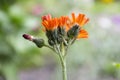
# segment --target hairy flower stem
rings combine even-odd
[[[45,44],[44,45],[44,46],[54,51],[55,51],[53,48]]]
[[[65,52],[65,48],[63,46],[61,52],[60,50],[57,46],[58,52],[58,53],[60,60],[62,68],[62,74],[63,80],[67,80],[67,76],[66,65],[66,60],[64,56]]]
[[[43,45],[46,47],[47,47],[56,52],[59,57],[61,63],[62,69],[62,74],[63,80],[67,80],[67,76],[66,65],[66,61],[65,56],[66,52],[63,44],[60,50],[60,47],[57,45],[53,48],[47,45]]]
[[[60,54],[59,58],[60,56],[60,59],[62,67],[62,72],[63,80],[67,80],[67,75],[66,66],[66,62],[65,57],[63,60],[63,58]]]

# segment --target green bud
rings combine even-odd
[[[77,36],[79,34],[80,28],[78,25],[74,25],[67,33],[67,36],[72,39],[73,38]]]
[[[44,45],[44,40],[39,38],[34,38],[33,41],[36,45],[37,47],[42,48]]]

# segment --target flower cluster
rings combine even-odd
[[[52,18],[51,15],[46,15],[42,17],[42,24],[44,27],[46,33],[46,37],[47,35],[49,45],[54,46],[54,45],[58,45],[63,43],[65,47],[66,46],[72,44],[77,39],[83,38],[87,38],[88,36],[87,30],[86,32],[85,30],[81,27],[89,21],[88,17],[87,19],[84,14],[78,14],[78,16],[77,16],[73,13],[70,15],[72,16],[71,18],[67,16],[62,16],[58,18],[54,17],[56,18]]]
[[[42,17],[42,22],[40,23],[44,26],[44,30],[48,39],[48,41],[49,45],[46,45],[43,39],[39,38],[36,38],[30,35],[26,34],[23,35],[24,38],[30,41],[31,41],[36,44],[36,46],[40,48],[44,46],[47,47],[51,48],[53,50],[58,53],[58,52],[62,52],[62,48],[65,47],[63,48],[67,50],[68,46],[72,44],[78,39],[83,38],[87,38],[88,36],[87,30],[86,32],[82,27],[83,26],[90,20],[87,18],[86,17],[84,14],[78,14],[78,16],[77,16],[73,13],[72,12],[71,17],[67,16],[62,16],[58,18],[57,17],[53,18],[52,17],[50,14],[46,15]]]
[[[82,27],[82,26],[86,24],[89,20],[90,19],[86,18],[84,14],[78,14],[78,16],[74,16],[76,15],[73,13],[71,15],[72,17],[71,18],[67,16],[62,16],[58,18],[57,17],[53,18],[52,19],[51,15],[46,15],[42,17],[42,25],[44,26],[44,30],[48,39],[48,41],[49,45],[45,44],[44,40],[40,38],[36,38],[30,35],[26,34],[23,35],[24,38],[30,41],[31,41],[36,44],[36,46],[40,48],[44,46],[49,48],[55,52],[56,52],[60,59],[61,64],[62,68],[63,80],[67,80],[66,64],[65,55],[66,57],[68,47],[75,42],[76,39],[85,38],[89,37],[88,36],[87,30],[86,32]]]

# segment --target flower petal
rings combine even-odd
[[[88,38],[88,35],[87,30],[86,32],[83,28],[81,31],[80,29],[79,35],[78,33],[77,39],[84,38]]]

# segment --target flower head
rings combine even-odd
[[[44,27],[45,31],[50,31],[55,29],[56,27],[57,29],[58,22],[57,18],[52,18],[50,14],[44,16],[42,16],[41,20],[42,18],[42,24]]]
[[[73,34],[69,34],[70,33],[72,33],[70,32],[74,30],[72,29],[77,29],[75,30],[74,31],[75,35],[72,36],[74,36],[78,39],[83,38],[87,38],[88,36],[87,30],[86,32],[84,29],[81,29],[83,25],[84,26],[89,20],[89,18],[86,18],[84,14],[78,14],[77,18],[74,13],[71,14],[72,18],[68,20],[70,21],[69,22],[68,27],[67,25],[69,32],[68,30],[68,34],[68,35],[72,35]]]
[[[84,14],[78,14],[78,16],[74,16],[76,15],[73,13],[71,14],[72,18],[70,18],[67,16],[62,16],[58,18],[52,18],[51,15],[46,15],[42,17],[42,24],[44,27],[46,31],[46,36],[48,37],[48,41],[51,46],[56,45],[54,44],[58,44],[65,43],[65,40],[68,44],[69,40],[84,38],[87,38],[88,36],[87,30],[86,32],[83,28],[82,30],[82,26],[84,26],[89,20],[90,19],[86,18]]]
[[[67,23],[68,17],[66,16],[62,16],[59,18],[52,18],[50,14],[43,16],[42,19],[42,24],[45,28],[47,30],[53,30],[57,28],[58,27],[65,27],[66,25],[66,21]]]
[[[86,19],[85,14],[79,14],[76,18],[75,15],[76,14],[72,13],[72,24],[77,24],[81,27],[89,21],[89,18],[87,18]]]
[[[47,19],[43,20],[42,24],[45,28],[47,30],[53,30],[57,28],[58,26],[58,19],[57,18],[53,18],[49,19],[48,17],[48,19],[46,18]]]
[[[68,16],[60,16],[62,17],[58,18],[59,26],[61,27],[65,27],[67,22],[69,18]]]

